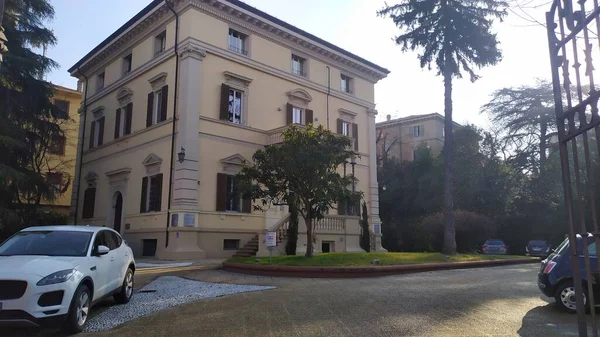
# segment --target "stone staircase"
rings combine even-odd
[[[233,257],[255,257],[259,248],[259,239],[258,235],[255,235],[252,239],[247,242],[244,246],[233,255]]]

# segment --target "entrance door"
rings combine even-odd
[[[121,229],[122,209],[123,199],[121,193],[117,192],[115,203],[114,216],[113,226],[114,230],[120,233],[121,233]]]

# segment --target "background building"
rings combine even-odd
[[[400,161],[412,161],[415,155],[415,151],[421,146],[426,146],[431,149],[432,155],[436,156],[443,150],[444,136],[444,117],[438,113],[430,113],[432,114],[414,115],[395,119],[391,119],[391,115],[387,115],[387,121],[376,123],[377,133],[377,151],[380,158],[385,154],[390,158],[394,158]],[[460,124],[454,123],[456,128]]]

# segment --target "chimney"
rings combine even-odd
[[[390,121],[391,120],[391,116],[389,113],[386,117],[387,121]]]

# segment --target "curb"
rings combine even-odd
[[[522,259],[511,259],[487,261],[477,261],[446,263],[436,263],[405,265],[383,266],[354,267],[316,266],[291,266],[257,265],[223,261],[223,270],[231,272],[263,276],[288,277],[315,278],[347,278],[374,277],[401,274],[422,272],[443,270],[462,269],[533,263],[539,263],[541,259],[533,258]]]

